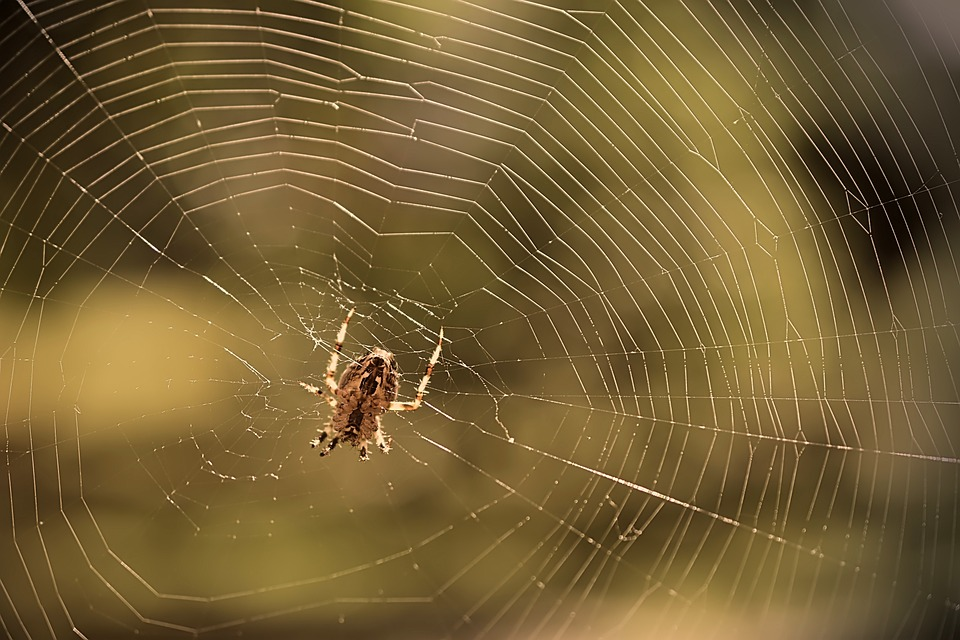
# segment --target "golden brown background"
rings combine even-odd
[[[0,3],[0,395],[4,420],[0,512],[0,625],[8,637],[660,638],[954,637],[960,626],[958,371],[960,272],[957,265],[960,15],[946,0],[748,2],[409,2],[208,1],[20,2]],[[350,307],[358,308],[343,351],[350,358],[377,344],[396,352],[408,400],[442,327],[447,340],[422,410],[385,417],[395,450],[361,466],[349,449],[321,459],[307,445],[330,411],[299,388],[298,380],[320,381],[340,322]]]

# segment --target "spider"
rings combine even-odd
[[[346,335],[348,324],[355,311],[354,307],[348,313],[340,328],[325,375],[325,386],[330,390],[331,396],[323,396],[321,388],[301,381],[300,385],[309,392],[323,397],[334,410],[332,418],[311,442],[311,447],[317,447],[329,438],[327,446],[320,452],[320,456],[327,456],[339,443],[344,442],[360,449],[360,461],[369,461],[368,444],[372,438],[383,453],[389,453],[392,439],[381,430],[381,415],[386,411],[410,411],[418,409],[421,405],[425,390],[441,351],[443,336],[442,327],[439,333],[439,340],[412,402],[400,402],[396,400],[398,393],[398,374],[393,354],[377,346],[360,359],[347,366],[337,384],[334,379],[339,357]]]

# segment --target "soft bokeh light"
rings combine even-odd
[[[5,389],[0,621],[9,637],[282,637],[537,638],[950,637],[958,632],[958,333],[960,274],[955,259],[960,111],[955,11],[947,2],[683,2],[563,3],[354,2],[332,5],[292,0],[189,3],[128,0],[100,3],[3,3],[0,90],[0,389]],[[383,417],[395,450],[361,465],[350,448],[320,459],[308,444],[331,411],[297,383],[320,383],[343,316],[355,305],[343,359],[381,345],[397,354],[403,399],[411,399],[442,326],[446,340],[422,409]]]

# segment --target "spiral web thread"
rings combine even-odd
[[[314,634],[476,638],[605,637],[951,637],[959,633],[957,333],[960,275],[953,251],[957,223],[959,16],[950,3],[605,2],[206,2],[17,2],[1,5],[0,123],[0,389],[5,390],[0,625],[10,638]],[[355,306],[340,366],[377,345],[394,352],[402,375],[400,400],[410,400],[443,328],[443,350],[420,410],[384,416],[395,450],[361,465],[349,448],[320,459],[308,445],[331,411],[297,383],[320,384],[339,326]]]

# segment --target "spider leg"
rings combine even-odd
[[[418,387],[416,396],[414,401],[409,402],[392,401],[387,410],[394,411],[403,411],[416,410],[421,406],[426,387],[433,372],[434,367],[438,360],[441,352],[443,337],[443,329],[441,328],[439,334],[439,338],[438,343],[431,357],[425,374]]]
[[[327,438],[332,438],[331,443],[319,454],[322,456],[327,455],[336,445],[340,438],[333,438],[334,432],[330,423],[327,423],[314,439],[310,443],[311,447],[315,448],[321,445]]]
[[[336,343],[326,370],[325,381],[326,387],[333,393],[337,392],[338,386],[335,380],[335,375],[339,357],[346,335],[348,324],[356,308],[352,308],[348,313],[338,332]],[[337,406],[334,400],[331,406]]]
[[[319,455],[322,457],[327,455],[336,447],[340,440],[339,436],[337,436],[332,438],[330,442],[325,449],[321,451]],[[321,436],[318,443],[323,441]]]
[[[314,385],[308,384],[301,381],[299,383],[305,390],[309,392],[317,395],[324,399],[331,407],[336,408],[337,402],[335,398],[330,396],[324,396],[322,389]]]
[[[378,425],[378,429],[375,433],[375,440],[377,445],[382,452],[386,454],[391,450],[392,437],[386,435]],[[379,423],[379,416],[378,421]]]
[[[370,460],[367,443],[368,442],[364,441],[360,446],[360,456],[359,458],[361,462],[368,461]]]

